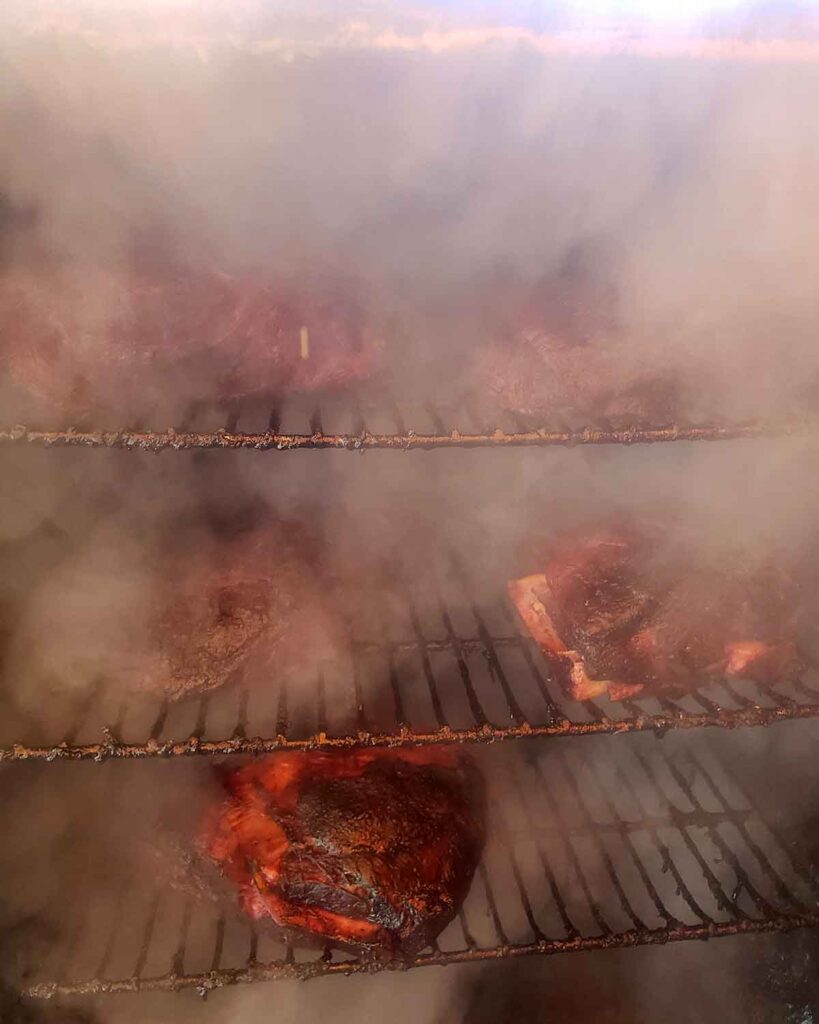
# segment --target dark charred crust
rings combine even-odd
[[[286,881],[274,888],[289,901],[303,905],[326,909],[344,916],[364,920],[374,920],[373,909],[369,901],[350,892],[336,887],[312,882]]]
[[[485,809],[482,781],[473,763],[462,754],[432,752],[424,764],[410,754],[387,752],[380,754],[320,755],[282,764],[281,782],[275,781],[279,766],[275,758],[240,771],[227,784],[232,797],[216,833],[213,850],[222,849],[218,835],[234,835],[223,869],[241,884],[247,876],[263,908],[277,924],[321,932],[327,941],[362,948],[419,951],[450,922],[466,895],[483,846]],[[259,810],[275,824],[270,846],[265,847],[258,816]],[[248,838],[254,861],[244,856],[244,814],[254,815]]]

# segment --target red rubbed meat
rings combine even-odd
[[[649,365],[646,356],[638,354],[618,334],[612,291],[581,271],[570,270],[539,283],[529,295],[512,298],[510,308],[492,317],[494,340],[479,349],[474,387],[476,400],[483,406],[542,423],[578,416],[588,421],[608,420],[616,423],[667,422],[675,417],[679,402],[678,390],[668,375]]]
[[[347,753],[284,753],[253,762],[227,777],[228,800],[208,818],[203,835],[204,849],[238,887],[241,905],[249,915],[332,942],[379,950],[412,952],[424,948],[451,921],[466,896],[481,853],[484,836],[484,801],[482,781],[472,761],[457,749],[359,750]]]
[[[90,545],[58,567],[31,598],[15,640],[21,670],[36,680],[32,693],[45,686],[64,691],[86,687],[102,676],[113,685],[161,694],[174,699],[220,687],[238,671],[253,682],[335,657],[346,643],[334,601],[314,562],[310,543],[293,524],[276,522],[229,539],[191,528],[182,537],[169,536],[147,559],[139,547],[131,560],[119,555],[122,537],[94,538]]]
[[[698,564],[694,558],[681,556],[661,558],[648,538],[633,532],[612,530],[564,537],[541,573],[509,582],[509,596],[528,629],[553,664],[563,685],[574,699],[583,700],[606,694],[614,699],[624,699],[644,692],[683,692],[703,684],[709,677],[736,676],[767,684],[793,679],[804,668],[795,643],[796,595],[794,582],[785,572],[771,565],[748,569],[741,564]]]
[[[383,342],[354,299],[341,291],[303,292],[287,285],[253,276],[235,277],[213,270],[191,268],[164,261],[137,261],[125,270],[78,269],[10,270],[0,275],[0,334],[4,365],[12,381],[46,407],[77,414],[99,407],[144,400],[175,382],[188,398],[217,399],[327,390],[373,375]]]
[[[574,345],[559,337],[532,328],[518,332],[507,340],[487,345],[479,354],[478,370],[479,388],[490,404],[503,411],[542,424],[579,416],[590,422],[608,422],[616,425],[670,422],[676,416],[677,400],[671,383],[635,364],[634,355],[616,342],[598,341]]]
[[[282,672],[324,652],[327,657],[335,645],[344,646],[343,634],[328,594],[310,557],[309,548],[294,526],[275,524],[235,539],[184,552],[176,549],[166,562],[167,582],[158,595],[151,627],[160,663],[159,675],[143,680],[147,689],[161,688],[172,698],[221,686],[238,669],[252,665]]]

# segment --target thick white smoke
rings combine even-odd
[[[464,387],[501,281],[535,282],[581,252],[617,290],[622,332],[636,368],[648,361],[694,374],[729,416],[787,415],[819,379],[817,227],[819,223],[819,69],[810,64],[544,53],[531,38],[571,27],[581,15],[567,7],[546,13],[515,4],[516,32],[480,34],[503,19],[496,4],[475,5],[461,20],[456,12],[364,4],[341,14],[336,5],[197,4],[9,4],[1,15],[0,193],[11,210],[0,237],[4,270],[15,270],[44,253],[115,275],[135,234],[164,231],[185,258],[230,272],[260,267],[276,274],[343,272],[356,280],[372,309],[402,325],[387,360],[399,398],[453,397]],[[817,503],[816,444],[810,436],[786,441],[628,450],[538,451],[277,455],[138,456],[114,452],[0,452],[3,491],[0,536],[16,545],[42,523],[58,521],[79,557],[68,581],[52,547],[34,537],[34,561],[12,562],[2,579],[4,603],[32,588],[32,605],[105,623],[127,559],[135,568],[169,526],[214,511],[224,521],[259,498],[268,516],[305,515],[320,525],[333,569],[400,559],[423,579],[450,545],[459,548],[486,595],[497,596],[525,540],[610,514],[669,507],[710,546],[741,538],[757,551],[808,552],[814,539]],[[100,1012],[113,1022],[180,1017],[247,1020],[304,1018],[378,1020],[385,1011],[427,1021],[453,1020],[453,975],[435,971],[391,978],[320,981],[308,999],[291,986],[225,995],[200,1008],[187,996],[114,1004]],[[128,640],[123,625],[71,634],[70,651],[105,667],[110,647]],[[52,716],[24,658],[3,682],[14,706]],[[617,955],[624,971],[683,963],[677,950]],[[105,322],[110,297],[89,269],[88,324]],[[58,677],[64,655],[59,632],[42,631],[40,657]],[[61,824],[67,808],[85,806],[66,785],[65,806],[43,799],[43,817]],[[599,960],[581,959],[566,975],[602,972]],[[144,586],[132,583],[134,614],[152,597]],[[457,994],[467,1021],[482,1019],[468,994]],[[79,690],[95,680],[73,670],[68,683]],[[636,989],[631,1002],[648,1019],[647,1001]],[[467,968],[458,977],[468,990],[478,973]],[[90,544],[103,518],[105,547]]]

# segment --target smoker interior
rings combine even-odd
[[[604,698],[580,702],[570,699],[553,677],[546,659],[524,631],[499,586],[495,600],[484,598],[459,567],[450,574],[397,584],[389,600],[380,601],[378,621],[370,618],[353,639],[350,655],[327,664],[314,678],[270,673],[269,686],[246,685],[240,677],[219,690],[173,704],[132,694],[116,680],[102,680],[77,701],[50,697],[48,721],[36,715],[29,721],[7,714],[0,726],[0,760],[135,758],[270,752],[279,749],[334,749],[365,745],[484,743],[537,736],[566,736],[711,726],[730,728],[819,716],[819,672],[812,666],[802,678],[773,688],[746,681],[711,681],[681,698],[651,697],[617,702]]]
[[[469,400],[411,403],[398,402],[383,387],[371,395],[363,394],[354,401],[324,398],[319,405],[295,397],[275,404],[251,400],[226,406],[204,402],[185,409],[172,427],[156,427],[157,413],[149,409],[131,425],[103,422],[48,425],[0,425],[0,443],[32,444],[38,446],[112,447],[148,451],[199,449],[243,449],[270,450],[337,449],[355,451],[381,449],[401,451],[484,447],[561,446],[749,439],[778,436],[803,430],[808,421],[805,417],[737,423],[719,419],[675,424],[613,422],[602,417],[592,422],[558,416],[545,423],[516,415],[482,410]]]
[[[818,759],[790,742],[819,715],[815,638],[804,638],[813,663],[802,678],[769,688],[742,681],[709,682],[683,698],[569,701],[506,602],[502,580],[478,589],[463,574],[449,573],[428,586],[412,579],[364,630],[352,630],[351,656],[338,659],[311,678],[293,678],[272,668],[268,687],[257,688],[237,677],[213,693],[171,705],[126,693],[120,680],[95,679],[79,700],[56,696],[29,712],[14,706],[0,714],[0,806],[5,809],[0,859],[5,882],[0,978],[31,998],[189,988],[202,994],[225,985],[486,961],[819,926],[819,884],[814,797]],[[242,917],[231,900],[213,901],[172,884],[144,851],[171,834],[190,843],[197,815],[171,828],[167,801],[212,797],[215,757],[294,749],[470,743],[490,788],[490,824],[485,854],[466,903],[435,945],[410,961],[372,962],[332,949],[305,949]],[[0,445],[9,450],[53,448],[49,456],[103,457],[107,448],[161,453],[179,464],[181,451],[245,449],[269,452],[319,449],[396,452],[454,449],[655,444],[685,451],[687,442],[774,437],[810,429],[809,421],[634,423],[498,417],[446,396],[417,404],[364,394],[359,401],[259,403],[168,411],[149,409],[131,422],[51,422],[48,417],[0,423]],[[816,58],[816,43],[809,39],[654,39],[616,30],[613,39],[554,37],[544,52],[689,57],[796,60]],[[676,58],[667,64],[700,132],[723,138],[743,175],[779,182],[777,165],[756,162],[745,146],[750,127],[755,148],[778,118],[762,96],[761,117],[734,134],[727,118],[711,122]],[[777,774],[772,747],[791,758],[791,821],[772,813],[769,797],[751,778]],[[669,135],[685,162],[725,185],[695,134]],[[770,243],[766,211],[748,203],[735,244],[745,250],[748,232]],[[592,131],[628,123],[632,100],[626,91],[624,105]],[[211,135],[229,139],[242,111],[224,92],[228,131]],[[558,81],[550,91],[572,115],[577,96]],[[702,252],[717,239],[707,229],[709,192],[702,196]],[[696,273],[690,295],[685,276],[668,278],[697,309]],[[83,199],[71,154],[60,174]],[[655,118],[675,113],[658,81]],[[742,278],[744,264],[725,253],[724,275]],[[591,147],[574,158],[617,170]],[[290,151],[314,167],[322,155],[291,143]],[[525,67],[527,32],[505,38],[522,48],[514,62]],[[480,106],[481,130],[491,133],[496,112]],[[194,209],[203,196],[193,175],[185,183]],[[772,130],[770,151],[789,150],[784,133]],[[650,197],[655,211],[676,194],[660,188]],[[387,243],[405,258],[400,222]],[[784,194],[808,201],[796,175]],[[677,209],[687,228],[698,221],[684,201]],[[640,221],[629,216],[627,232],[641,243]],[[523,76],[513,87],[523,97],[535,83]],[[591,179],[591,189],[608,194],[610,181]],[[338,96],[355,113],[359,93]],[[771,247],[787,271],[788,247]],[[672,268],[679,253],[666,247],[662,261]],[[219,182],[221,160],[205,176]],[[506,152],[507,138],[499,131],[496,150]],[[534,143],[527,171],[542,155]],[[560,216],[546,233],[560,238]],[[738,209],[726,200],[726,225]],[[732,999],[730,979],[722,988],[726,1004]],[[113,197],[99,192],[100,211]],[[733,756],[745,742],[745,763]],[[418,196],[430,183],[419,175]]]
[[[10,761],[7,790],[25,791],[32,772],[51,802],[67,787],[83,795],[66,798],[66,821],[50,842],[25,803],[14,817],[31,836],[20,856],[37,895],[24,901],[29,918],[9,932],[17,941],[13,988],[34,998],[190,988],[204,992],[227,985],[495,960],[819,926],[814,851],[794,848],[791,835],[779,840],[752,784],[740,789],[729,743],[746,735],[765,745],[765,729],[727,730],[819,716],[815,636],[802,638],[813,663],[802,678],[769,688],[742,681],[711,682],[684,697],[577,703],[566,697],[505,597],[504,582],[454,551],[434,549],[425,567],[389,573],[393,589],[364,618],[350,620],[350,651],[310,678],[278,672],[274,664],[264,687],[236,678],[213,693],[171,704],[134,696],[117,679],[101,680],[73,701],[55,696],[29,715],[9,709],[0,723],[0,759]],[[278,750],[471,742],[490,789],[489,843],[463,910],[433,946],[411,960],[373,961],[328,948],[304,948],[241,916],[230,893],[216,902],[175,886],[138,853],[169,833],[164,797],[187,780],[193,798],[212,776],[213,756]],[[175,833],[189,847],[197,824],[195,817]],[[801,728],[794,720],[772,731],[781,738]],[[811,792],[807,760],[803,792]],[[68,766],[64,760],[103,762]],[[220,472],[213,461],[202,472]]]
[[[105,827],[94,839],[76,818],[25,854],[33,860],[25,872],[51,916],[51,930],[30,963],[22,962],[18,984],[29,995],[37,997],[195,988],[201,991],[244,982],[377,971],[789,929],[819,924],[818,889],[797,845],[779,840],[738,780],[738,763],[719,756],[702,734],[699,738],[636,736],[626,743],[614,737],[546,744],[532,741],[478,752],[490,795],[489,842],[465,906],[435,944],[413,959],[382,962],[356,958],[333,949],[300,949],[238,915],[229,901],[203,899],[164,883],[152,885],[163,872],[145,873],[138,846],[167,828],[159,795],[183,783],[170,767],[117,763],[76,769],[70,785],[83,787],[83,820],[92,816]],[[42,768],[43,793],[57,769]],[[209,766],[196,762],[185,769],[203,776]],[[132,861],[111,852],[127,842]],[[62,875],[48,868],[61,862]]]

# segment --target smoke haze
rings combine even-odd
[[[48,257],[68,266],[82,284],[74,315],[77,345],[103,352],[119,277],[136,241],[158,238],[183,261],[224,272],[349,280],[377,320],[391,325],[384,378],[404,409],[457,402],[472,385],[474,353],[491,337],[494,307],[579,263],[614,290],[625,359],[635,367],[660,366],[685,375],[687,415],[786,416],[810,406],[818,391],[819,237],[819,64],[544,54],[524,34],[445,45],[460,23],[454,12],[361,4],[348,17],[331,4],[301,10],[248,2],[205,10],[181,3],[164,10],[67,4],[61,12],[34,2],[10,4],[0,16],[0,138],[0,255],[4,274],[26,273]],[[171,529],[216,527],[236,520],[302,518],[318,535],[327,578],[346,586],[358,635],[379,635],[399,566],[425,617],[436,610],[430,579],[449,578],[448,552],[454,548],[476,581],[478,600],[496,600],[528,540],[612,515],[675,510],[674,527],[697,535],[707,550],[739,542],[758,555],[808,559],[815,544],[819,450],[811,433],[776,441],[597,449],[342,454],[210,453],[202,455],[0,449],[0,538],[4,724],[10,740],[35,740],[64,721],[60,690],[74,709],[130,645],[139,643],[154,593],[145,563]],[[503,970],[545,1002],[542,977],[594,983],[601,1000],[619,992],[633,1020],[651,1020],[658,978],[705,970],[710,984],[746,991],[743,957],[769,940],[743,938],[700,948],[627,951],[593,959],[460,969],[317,982],[308,995],[293,984],[218,995],[201,1007],[190,994],[100,1004],[93,1012],[112,1024],[168,1018],[199,1020],[384,1019],[484,1021],[482,993],[502,987]],[[16,829],[3,850],[15,883],[8,917],[54,916],[60,880],[15,874],[41,835],[56,833],[66,872],[75,863],[79,825],[98,831],[113,861],[131,847],[92,822],[83,788],[95,768],[69,765],[32,772],[3,769]],[[202,381],[174,378],[145,410],[140,395],[109,395],[106,427],[147,416],[152,427],[180,426]],[[204,767],[134,764],[133,807],[148,820],[152,798],[171,770],[182,803],[212,792]],[[761,759],[815,761],[810,744],[794,744],[789,724],[746,741]],[[580,16],[569,5],[544,14],[516,4],[515,23],[534,34],[571,28]],[[24,396],[9,391],[1,420],[39,425]],[[129,693],[126,679],[111,678],[103,718],[110,723]],[[39,623],[36,659],[14,644],[19,621]],[[495,4],[479,4],[462,17],[469,30],[500,21]],[[585,1019],[563,981],[564,1019]],[[377,695],[387,682],[375,672],[361,682]],[[350,702],[328,677],[328,701]],[[103,876],[96,894],[101,904],[114,896]],[[794,800],[789,819],[801,824],[804,809]],[[515,1007],[510,980],[500,1007]],[[631,972],[653,979],[645,990]]]
[[[313,52],[307,40],[332,15],[317,8],[293,53],[247,51],[253,36],[265,37],[262,9],[236,13],[245,33],[221,44],[215,30],[204,50],[191,36],[120,46],[114,32],[23,31],[13,25],[2,35],[7,81],[0,103],[0,127],[16,143],[3,154],[0,190],[14,207],[32,214],[4,245],[14,260],[36,244],[76,265],[96,267],[94,298],[79,311],[93,339],[108,300],[102,282],[127,256],[136,236],[158,231],[182,256],[230,273],[261,265],[274,274],[344,273],[357,281],[373,310],[399,317],[404,330],[393,357],[426,395],[444,366],[465,371],[502,280],[532,283],[558,271],[578,251],[617,288],[622,326],[638,364],[646,360],[690,368],[709,389],[717,378],[726,413],[785,412],[818,372],[812,329],[819,291],[815,264],[818,143],[809,126],[819,91],[819,70],[808,64],[747,65],[715,61],[654,61],[623,57],[549,58],[512,43],[441,55],[419,51],[385,53],[349,38]],[[365,12],[375,23],[390,16],[377,7]]]

